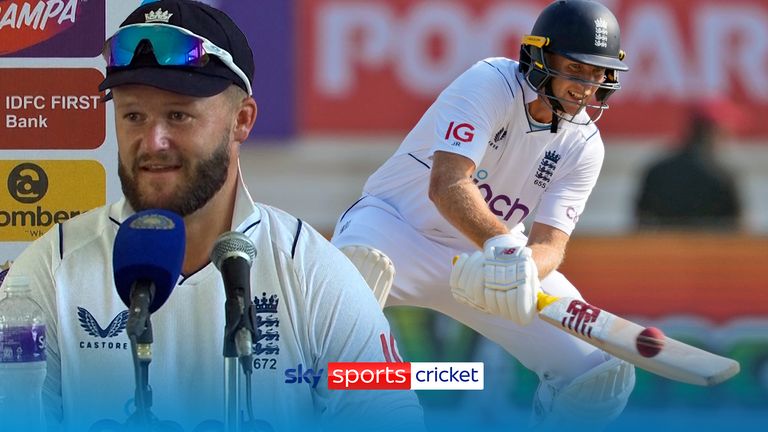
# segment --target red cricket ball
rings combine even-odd
[[[665,342],[665,335],[660,329],[653,327],[649,327],[640,332],[636,339],[636,348],[641,355],[645,357],[652,357],[658,354],[664,346]]]

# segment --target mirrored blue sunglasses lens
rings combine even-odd
[[[105,49],[105,56],[110,67],[119,67],[128,66],[132,61],[138,45],[144,40],[148,40],[152,47],[153,52],[158,64],[166,66],[204,66],[208,59],[203,46],[203,41],[196,37],[168,27],[152,26],[128,27],[119,30],[112,38],[108,40]]]

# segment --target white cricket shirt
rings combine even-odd
[[[389,326],[373,295],[353,265],[316,231],[293,216],[267,206],[253,203],[244,185],[240,182],[231,229],[246,233],[254,242],[258,253],[251,270],[251,288],[258,313],[253,382],[255,416],[270,423],[275,430],[302,430],[323,424],[332,425],[358,415],[366,429],[407,430],[419,429],[423,414],[413,391],[329,391],[327,387],[327,363],[339,361],[386,361],[382,345],[382,335],[389,341]],[[123,201],[91,211],[58,225],[32,244],[15,261],[9,273],[29,275],[36,300],[43,306],[48,324],[48,376],[45,386],[46,402],[53,407],[54,415],[62,417],[65,430],[84,431],[103,419],[124,422],[133,410],[134,380],[130,343],[124,329],[127,312],[113,285],[112,246],[120,223],[134,211]],[[165,305],[151,316],[154,334],[153,356],[148,377],[154,393],[153,413],[161,420],[175,421],[189,432],[208,421],[224,422],[224,373],[223,342],[225,293],[220,273],[211,262],[192,275],[182,275]]]
[[[476,170],[473,177],[491,211],[513,231],[522,232],[522,220],[533,215],[535,221],[552,226],[570,234],[573,230],[599,174],[604,154],[603,143],[595,124],[579,125],[560,120],[558,133],[551,133],[548,125],[536,125],[529,117],[526,104],[537,98],[518,71],[518,62],[505,58],[489,58],[475,64],[445,89],[407,136],[395,154],[370,177],[364,186],[364,194],[376,196],[395,208],[402,218],[426,236],[447,245],[462,249],[475,247],[440,214],[427,195],[433,153],[439,150],[463,155],[475,162]],[[583,111],[575,119],[584,124],[589,119]]]

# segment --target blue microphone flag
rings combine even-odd
[[[185,231],[183,219],[175,213],[167,210],[151,209],[133,214],[122,223],[116,235],[113,250],[113,266],[115,286],[123,302],[130,307],[131,287],[138,281],[149,281],[155,285],[155,294],[148,310],[152,314],[163,305],[170,295],[180,275],[185,252]]]

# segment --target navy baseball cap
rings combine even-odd
[[[253,54],[246,37],[236,24],[222,11],[197,1],[187,0],[159,0],[143,4],[128,16],[115,34],[106,41],[103,55],[107,61],[106,79],[98,86],[101,91],[128,84],[142,84],[181,94],[198,97],[206,97],[219,94],[233,83],[251,95],[254,69]]]

